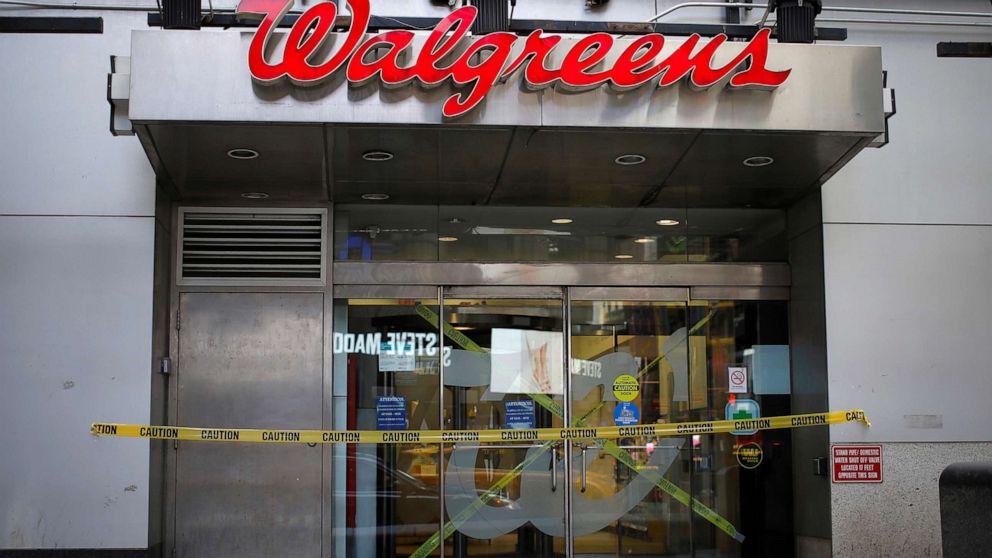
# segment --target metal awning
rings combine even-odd
[[[664,89],[648,87],[621,93],[605,87],[577,94],[553,89],[532,92],[512,78],[494,88],[480,107],[453,122],[442,118],[440,105],[454,90],[447,84],[429,90],[413,84],[392,90],[373,82],[356,88],[340,78],[306,89],[288,84],[263,86],[253,83],[246,62],[250,31],[187,31],[133,31],[127,95],[128,116],[160,178],[171,182],[184,203],[235,201],[243,191],[265,191],[277,202],[355,202],[368,191],[388,193],[396,203],[418,203],[617,207],[657,206],[724,207],[787,207],[816,188],[885,130],[881,55],[879,47],[771,44],[768,66],[793,70],[788,80],[775,91],[733,90],[718,86],[698,92],[683,84]],[[250,160],[231,159],[226,152],[239,148],[255,149],[261,156]],[[388,150],[395,157],[386,163],[363,160],[363,153]],[[640,165],[615,165],[616,157],[636,153],[647,159]],[[745,166],[746,158],[771,157],[775,163],[760,167]],[[718,55],[730,60],[743,43],[727,43]],[[616,51],[634,39],[618,39]]]

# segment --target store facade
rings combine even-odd
[[[885,130],[881,57],[877,47],[774,44],[766,31],[743,43],[720,37],[670,41],[655,33],[636,37],[496,33],[469,35],[476,9],[455,9],[429,32],[399,30],[368,33],[368,4],[352,1],[350,26],[333,34],[334,4],[318,4],[299,17],[288,32],[275,33],[288,3],[247,2],[238,11],[262,18],[258,31],[237,33],[134,32],[127,76],[128,119],[159,175],[174,186],[172,314],[180,324],[169,343],[175,370],[163,395],[169,424],[349,430],[458,430],[599,426],[718,420],[735,397],[756,403],[749,417],[826,410],[797,408],[791,398],[789,211]],[[181,442],[165,455],[164,534],[179,556],[271,555],[413,556],[767,555],[793,546],[793,441],[788,430],[729,437],[696,433],[679,439],[635,436],[606,443],[514,441],[496,443],[242,447]],[[753,376],[738,395],[729,391],[728,369],[737,366]],[[636,379],[632,401],[619,400],[612,387],[620,376]],[[759,466],[740,466],[737,455],[748,444],[763,453]]]
[[[93,439],[96,449],[132,443],[147,449],[147,548],[166,556],[738,556],[829,554],[832,486],[822,475],[832,439],[829,427],[661,438],[638,434],[608,442],[568,440],[551,444],[516,437],[515,430],[708,421],[821,412],[837,406],[830,402],[821,187],[845,166],[887,141],[892,108],[879,46],[778,43],[767,30],[741,41],[722,36],[666,37],[653,33],[472,32],[475,8],[446,9],[427,29],[381,28],[374,2],[320,3],[286,16],[294,3],[244,0],[235,15],[261,21],[258,28],[189,31],[134,29],[107,79],[112,132],[140,145],[156,184],[147,357],[153,362],[144,420],[100,415],[93,420],[201,427],[452,432],[451,444],[243,444]],[[455,434],[480,429],[503,430],[503,443],[474,443]],[[120,532],[83,548],[129,548]],[[533,17],[555,17],[551,4]]]

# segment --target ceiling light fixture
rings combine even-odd
[[[675,226],[680,224],[679,220],[671,219],[661,219],[656,221],[656,224],[660,226]]]
[[[391,197],[387,194],[383,193],[366,193],[361,195],[361,199],[369,201],[382,201],[387,200]]]
[[[438,241],[443,242],[453,242],[458,241],[458,238],[453,236],[442,236],[438,238]]]
[[[615,259],[619,259],[623,260],[627,259],[631,259],[635,256],[628,254],[618,254],[614,256]]]
[[[559,225],[569,224],[573,223],[573,219],[567,218],[555,218],[550,221],[554,224],[561,224]]]
[[[755,156],[746,158],[743,162],[743,165],[749,167],[762,167],[770,165],[774,163],[775,159],[771,157],[767,156]]]
[[[465,222],[465,220],[461,218],[456,217],[452,217],[444,220],[448,223],[451,224],[461,224]]]
[[[235,148],[227,151],[227,155],[231,158],[238,160],[249,160],[254,159],[259,157],[259,152],[255,150],[247,148]]]
[[[262,192],[246,192],[241,194],[242,199],[255,200],[261,200],[269,198],[269,194]]]
[[[392,153],[385,151],[380,151],[376,150],[374,151],[370,151],[363,153],[362,158],[367,161],[374,162],[383,162],[391,160],[395,157]]]
[[[615,163],[622,166],[630,166],[642,164],[646,161],[646,157],[642,155],[638,154],[627,154],[619,156],[615,159]]]
[[[651,243],[655,241],[655,239],[654,238],[646,237],[641,237],[643,238],[638,238],[634,240],[635,243],[644,244]]]

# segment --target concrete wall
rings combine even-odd
[[[149,491],[149,450],[147,442],[97,439],[88,434],[91,421],[146,422],[149,418],[154,210],[154,176],[136,139],[110,136],[106,83],[110,54],[128,52],[130,28],[143,25],[143,14],[106,14],[104,35],[34,35],[0,34],[0,73],[5,77],[0,92],[0,353],[0,421],[5,425],[5,441],[0,464],[0,549],[41,548],[142,548],[147,546]]]
[[[857,485],[853,484],[835,484],[832,491],[833,509],[833,556],[854,557],[886,557],[890,556],[924,558],[941,556],[941,533],[939,521],[933,517],[939,506],[937,484],[940,473],[948,463],[971,461],[992,461],[992,443],[954,443],[950,442],[928,443],[893,442],[884,444],[885,478],[882,484]]]
[[[992,342],[992,298],[987,293],[992,280],[992,162],[987,153],[991,138],[987,101],[992,79],[987,59],[936,59],[937,41],[989,41],[989,33],[930,27],[894,28],[852,26],[850,42],[881,44],[890,86],[896,88],[898,113],[890,122],[892,143],[883,149],[864,152],[822,188],[830,407],[858,407],[866,410],[874,426],[868,430],[852,425],[832,427],[831,442],[882,442],[885,481],[874,485],[832,485],[833,556],[940,556],[940,538],[937,476],[950,462],[992,459],[992,415],[987,396],[992,390],[986,347]],[[939,9],[989,12],[987,1],[940,1]],[[899,2],[900,7],[935,9],[937,2]]]

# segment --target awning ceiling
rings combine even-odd
[[[766,133],[697,131],[673,132],[615,130],[571,130],[528,128],[477,128],[299,125],[183,124],[150,124],[138,130],[153,140],[161,173],[174,185],[185,202],[219,202],[237,200],[242,192],[268,192],[271,201],[355,203],[366,193],[388,193],[391,203],[462,205],[514,205],[610,207],[787,207],[810,192],[865,145],[865,137],[830,134]],[[238,160],[227,156],[228,150],[248,147],[260,153],[256,159]],[[631,167],[615,164],[616,157],[627,154],[642,154],[647,160]],[[395,155],[389,162],[364,161],[363,153],[383,150]],[[769,156],[776,161],[765,167],[747,167],[742,161],[753,156]]]
[[[441,118],[440,104],[454,92],[449,84],[427,90],[414,84],[391,90],[374,83],[355,87],[336,79],[316,87],[300,88],[287,83],[267,87],[253,84],[245,63],[251,32],[204,32],[134,31],[129,80],[129,118],[160,178],[174,186],[182,202],[222,203],[239,200],[242,192],[265,191],[273,203],[358,202],[365,193],[389,193],[391,203],[425,204],[620,207],[787,207],[814,190],[884,130],[880,51],[874,47],[771,44],[769,65],[793,70],[788,80],[775,91],[732,91],[720,86],[696,92],[684,84],[658,90],[651,86],[620,94],[606,88],[576,94],[552,89],[529,91],[513,78],[494,88],[481,106],[454,122]],[[255,149],[260,157],[246,161],[229,158],[226,152],[239,148]],[[368,151],[388,151],[395,156],[388,162],[370,162],[361,157]],[[625,154],[644,155],[644,164],[619,166],[614,159]],[[746,167],[743,160],[757,156],[774,158],[773,165]],[[743,43],[726,43],[719,54],[729,60]]]

